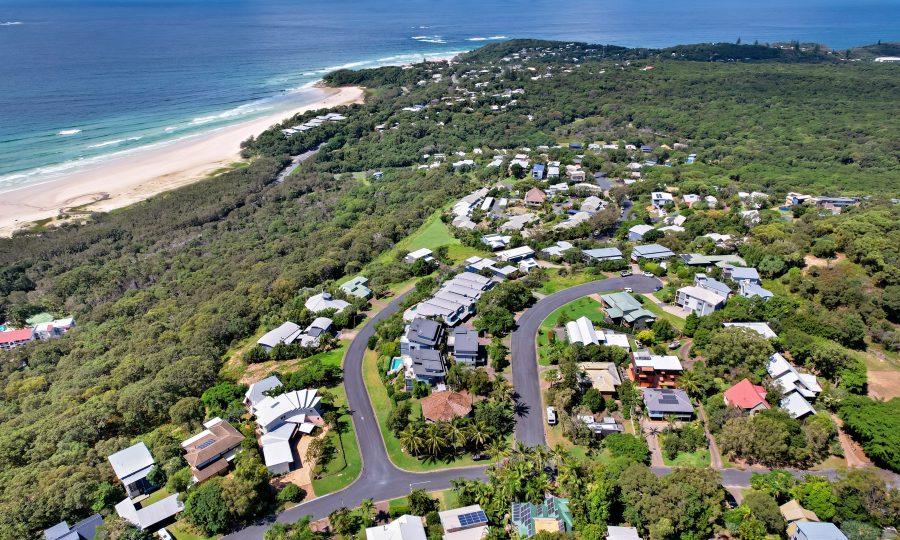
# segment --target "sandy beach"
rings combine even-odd
[[[106,211],[138,202],[159,193],[200,180],[212,173],[239,160],[240,143],[248,137],[258,135],[271,126],[295,114],[307,111],[361,102],[365,91],[358,87],[345,87],[337,89],[319,88],[324,97],[320,100],[294,109],[280,112],[218,129],[211,132],[172,143],[166,143],[110,158],[100,163],[79,168],[71,173],[48,181],[0,193],[0,236],[9,236],[16,230],[36,221],[57,217],[61,209],[79,207],[93,211]]]

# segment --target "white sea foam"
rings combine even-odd
[[[71,129],[67,129],[59,131],[57,135],[62,136],[68,136],[75,135],[79,133],[81,133],[82,129],[73,128]]]
[[[20,21],[6,21],[4,22],[0,22],[0,26],[14,26],[23,25],[24,23]]]
[[[467,41],[475,42],[479,42],[493,40],[498,40],[507,39],[507,36],[503,35],[493,35],[495,36],[483,37],[479,36],[468,38]]]
[[[140,136],[127,137],[129,138],[111,140],[89,146],[89,148],[101,148],[118,145],[127,142],[132,142],[140,140],[144,137]]]
[[[447,42],[442,36],[438,35],[420,35],[418,36],[411,36],[411,39],[421,42],[426,43],[431,43],[442,44]]]

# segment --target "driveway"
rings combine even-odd
[[[344,362],[344,384],[363,463],[361,474],[354,483],[341,491],[320,497],[293,507],[225,537],[231,539],[262,540],[266,530],[273,522],[293,523],[308,515],[314,520],[326,517],[333,511],[342,507],[354,508],[369,497],[379,501],[405,496],[413,489],[421,488],[430,491],[449,488],[452,480],[460,478],[484,478],[486,466],[449,469],[425,473],[408,472],[395,467],[388,457],[363,379],[362,370],[363,357],[370,337],[374,334],[376,324],[397,312],[406,294],[394,299],[363,326],[348,347]]]
[[[541,403],[540,385],[536,354],[536,336],[541,324],[552,312],[566,304],[585,296],[597,293],[605,293],[630,287],[637,293],[653,292],[662,284],[658,279],[637,275],[626,277],[615,277],[575,286],[544,297],[523,313],[517,322],[518,326],[511,336],[511,348],[513,379],[513,385],[518,396],[519,412],[516,427],[516,439],[527,446],[545,445],[544,424],[544,414]]]

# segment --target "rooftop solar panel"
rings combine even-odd
[[[200,450],[205,448],[215,443],[215,439],[211,439],[203,442],[196,446],[196,449]]]
[[[483,524],[487,522],[486,514],[482,511],[473,512],[460,515],[458,518],[462,526],[470,526],[478,524]]]

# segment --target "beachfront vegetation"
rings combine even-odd
[[[747,228],[735,211],[697,214],[684,224],[690,235],[729,231],[751,237],[740,254],[786,290],[779,300],[764,304],[736,299],[716,315],[684,325],[708,360],[708,379],[744,371],[759,380],[758,359],[749,367],[735,366],[733,348],[746,345],[760,355],[765,346],[721,331],[724,320],[770,320],[780,332],[784,348],[835,384],[828,394],[836,405],[850,393],[865,393],[865,369],[856,353],[872,345],[896,350],[900,291],[898,209],[880,198],[900,192],[896,147],[899,120],[896,67],[844,62],[830,54],[749,46],[696,46],[660,52],[526,42],[489,46],[443,69],[445,85],[417,85],[433,67],[388,68],[330,75],[329,83],[355,83],[378,89],[369,103],[345,108],[346,119],[286,140],[276,128],[243,145],[252,164],[111,213],[92,215],[89,222],[0,240],[0,318],[17,323],[42,310],[75,314],[79,326],[62,339],[34,343],[0,355],[0,537],[25,538],[63,519],[74,521],[94,510],[110,511],[118,484],[105,457],[141,439],[171,479],[184,465],[177,443],[191,434],[184,427],[197,421],[197,403],[181,400],[200,397],[206,413],[239,417],[238,371],[223,368],[231,350],[298,313],[306,297],[364,269],[375,293],[433,269],[410,267],[385,254],[449,201],[488,180],[504,180],[507,172],[482,169],[454,175],[449,166],[416,171],[423,154],[557,144],[557,140],[625,140],[637,144],[689,139],[699,158],[694,166],[655,167],[645,187],[635,186],[632,198],[665,183],[728,200],[739,190],[763,190],[780,196],[789,190],[874,196],[864,207],[831,218],[810,212],[790,222],[766,209],[759,227]],[[570,497],[579,523],[601,534],[607,522],[631,521],[646,535],[709,537],[724,519],[724,496],[716,472],[689,468],[659,480],[643,464],[573,465],[555,480]],[[188,493],[186,518],[204,532],[220,532],[256,517],[272,499],[256,457],[245,473]],[[511,69],[491,82],[490,91],[523,88],[516,106],[499,109],[496,99],[441,103],[452,94],[452,76],[485,67],[501,56],[528,46],[549,48],[537,64],[568,66],[549,79],[533,80]],[[549,485],[543,461],[521,451],[508,466],[491,471],[495,484],[461,484],[460,502],[481,501],[496,524],[513,498],[537,502]],[[770,413],[739,422],[724,420],[721,431],[740,457],[768,463],[769,447],[743,449],[738,442],[770,429],[776,448],[788,447],[791,464],[816,461],[799,448],[812,438],[823,440],[803,424]],[[885,466],[896,467],[898,429],[886,430],[839,407],[852,434]],[[499,337],[510,330],[509,314],[524,306],[517,292],[500,298],[503,310],[483,309],[478,325]],[[273,181],[288,157],[324,144],[315,158],[279,184]],[[824,257],[841,252],[846,262],[803,273],[805,255]],[[895,418],[896,407],[859,398],[876,417]],[[627,156],[615,154],[599,167],[610,175],[623,172]],[[596,400],[573,391],[557,400],[599,409]],[[852,509],[845,519],[880,524],[871,509]],[[766,505],[747,502],[747,513],[767,524]],[[434,102],[442,106],[426,112],[401,109]],[[691,241],[668,234],[664,242],[687,246]],[[582,59],[576,69],[562,57]],[[705,62],[730,58],[757,62]],[[697,386],[715,394],[715,384]]]

